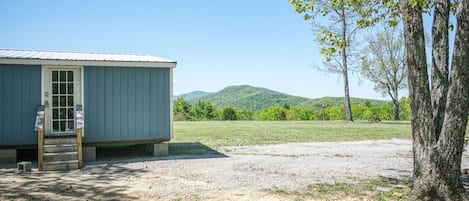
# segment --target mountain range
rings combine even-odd
[[[215,104],[219,109],[228,106],[233,106],[240,109],[258,110],[268,108],[277,105],[282,106],[286,104],[292,107],[298,107],[315,109],[319,109],[324,106],[340,106],[344,105],[344,97],[325,97],[312,99],[298,96],[294,96],[279,92],[264,88],[245,85],[241,85],[237,86],[229,86],[217,92],[212,93],[201,91],[195,91],[181,95],[192,104],[194,104],[199,101],[207,101]],[[358,98],[351,97],[351,104],[367,104],[371,106],[381,105],[389,102],[387,101]]]

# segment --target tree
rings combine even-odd
[[[406,0],[400,0],[404,30],[406,61],[408,68],[408,78],[412,123],[414,167],[414,183],[410,199],[417,200],[468,200],[460,178],[460,171],[469,104],[469,0],[463,0],[457,1],[455,15],[457,23],[455,30],[454,48],[451,60],[451,70],[449,66],[449,45],[448,34],[450,26],[449,21],[451,4],[450,0],[434,0],[432,6],[428,1]],[[434,17],[432,29],[432,68],[431,91],[428,77],[423,20],[422,13],[428,11],[431,6],[434,11]]]
[[[198,101],[192,108],[190,112],[191,119],[194,120],[210,120],[214,118],[215,108],[210,102]]]
[[[337,0],[289,0],[291,4],[293,4],[296,12],[304,14],[304,19],[312,21],[313,27],[317,32],[317,40],[322,47],[320,53],[326,55],[326,61],[322,67],[318,67],[318,69],[327,72],[341,74],[344,82],[344,98],[346,117],[346,121],[353,121],[350,99],[348,75],[350,61],[352,56],[352,44],[355,34],[358,28],[355,23],[359,16],[353,11],[355,10],[353,1]],[[327,22],[324,24],[320,23],[322,22]],[[321,18],[318,20],[315,18]]]
[[[174,119],[179,121],[183,120],[187,120],[189,119],[189,115],[191,108],[191,104],[187,101],[185,100],[184,96],[179,96],[174,103],[174,110],[173,108]]]
[[[223,108],[222,113],[223,117],[221,118],[224,120],[237,120],[237,118],[236,109],[231,106],[226,106],[228,107]]]
[[[398,31],[396,27],[389,28],[385,27],[383,32],[379,33],[375,36],[371,36],[368,40],[368,44],[366,48],[366,52],[371,52],[362,58],[362,75],[369,80],[374,83],[374,87],[376,91],[389,95],[392,100],[394,108],[394,120],[400,120],[399,113],[399,90],[400,90],[406,87],[406,67],[404,59],[404,40],[402,35]]]

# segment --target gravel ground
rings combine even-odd
[[[141,158],[122,161],[112,161],[88,163],[83,169],[64,172],[39,172],[35,169],[29,173],[19,173],[13,168],[0,168],[0,200],[16,199],[33,200],[114,200],[235,200],[282,200],[266,189],[282,189],[290,191],[306,189],[307,185],[317,183],[351,182],[372,177],[380,176],[398,178],[406,178],[411,176],[412,164],[411,141],[399,139],[388,140],[349,142],[323,142],[297,143],[257,146],[221,147],[223,153],[219,154],[188,156],[173,156],[162,158]],[[463,161],[463,167],[469,167],[469,153],[464,152]]]

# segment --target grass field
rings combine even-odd
[[[171,142],[173,143],[188,142],[199,142],[212,148],[217,148],[223,146],[258,145],[271,144],[277,144],[295,142],[339,141],[349,141],[368,140],[398,138],[411,138],[411,131],[410,122],[383,122],[379,123],[361,122],[327,121],[199,121],[195,122],[189,121],[178,121],[174,123],[174,137]]]
[[[169,144],[169,150],[172,155],[184,155],[188,154],[193,155],[216,154],[220,147],[225,146],[259,145],[272,144],[278,144],[296,142],[341,141],[348,141],[371,140],[397,138],[411,138],[411,133],[410,122],[401,121],[397,122],[383,122],[379,123],[363,122],[325,121],[176,121],[174,124],[174,135]],[[153,151],[152,146],[130,145],[119,146],[119,149],[115,149],[116,145],[100,147],[97,150],[98,156],[101,160],[112,159],[117,155],[125,158],[139,156],[151,156]]]
[[[288,191],[276,188],[270,189],[272,193],[289,198],[295,198],[292,200],[311,200],[309,199],[318,200],[369,200],[386,201],[391,200],[396,201],[407,200],[410,192],[410,181],[405,181],[389,178],[380,177],[376,178],[372,178],[352,183],[336,183],[330,184],[324,183],[320,183],[308,185],[306,191]],[[377,188],[385,189],[389,190],[383,191],[376,190]]]

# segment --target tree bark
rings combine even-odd
[[[433,121],[434,121],[436,138],[438,139],[443,124],[449,81],[448,75],[449,57],[449,53],[448,24],[450,11],[449,7],[450,3],[449,0],[435,0],[434,19],[432,29],[432,95],[433,117]]]
[[[394,96],[393,100],[394,104],[394,120],[400,120],[399,113],[399,94],[398,96],[399,89],[399,85],[400,83],[398,79],[398,64],[393,63],[394,68],[393,69],[393,88]],[[391,58],[396,58],[392,56],[391,56]]]
[[[469,109],[469,17],[469,0],[461,0],[457,15],[457,27],[452,62],[451,78],[449,82],[447,95],[444,95],[445,81],[438,68],[438,77],[433,82],[432,88],[438,92],[438,96],[432,95],[435,100],[432,101],[429,88],[422,17],[422,9],[418,6],[411,6],[408,0],[401,0],[402,16],[404,20],[404,31],[406,51],[406,61],[408,65],[408,76],[411,110],[414,164],[414,183],[410,198],[412,200],[468,200],[460,179],[460,170],[462,154],[464,143],[464,137],[467,124],[467,113]],[[440,114],[444,117],[441,126],[441,133],[437,128],[434,121],[441,121]],[[441,99],[445,99],[446,103],[443,110],[440,109]],[[435,13],[440,12],[441,6],[435,6]],[[439,62],[440,67],[445,65],[438,58],[433,60]],[[444,51],[445,47],[437,47],[440,51]],[[434,57],[442,56],[434,53]],[[433,39],[440,40],[435,35]]]
[[[346,45],[343,45],[342,50],[342,69],[344,84],[345,105],[346,119],[348,121],[353,121],[350,99],[349,90],[348,73],[347,56],[346,49],[349,44],[346,43],[348,43],[347,38],[347,28],[345,12],[345,8],[343,6],[341,9],[342,35],[342,37]]]
[[[394,111],[394,120],[400,120],[399,111],[400,110],[399,107],[399,102],[397,98],[394,98],[393,101],[394,109],[393,107]],[[395,96],[393,97],[398,97],[397,91],[396,93],[395,91]]]

